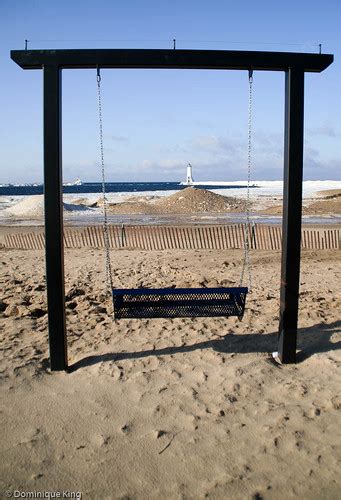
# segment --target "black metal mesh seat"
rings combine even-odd
[[[194,317],[235,316],[242,317],[244,313],[246,297],[249,288],[243,287],[235,288],[190,288],[136,289],[113,289],[114,314],[116,319],[133,318],[161,318]]]

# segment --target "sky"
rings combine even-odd
[[[175,37],[177,49],[260,50],[305,52],[318,52],[318,44],[322,44],[322,52],[334,54],[334,63],[322,73],[307,73],[305,80],[305,126],[304,179],[309,180],[341,180],[341,108],[340,91],[341,71],[338,59],[341,47],[341,2],[334,0],[238,1],[220,0],[146,0],[140,1],[124,0],[0,0],[0,111],[0,184],[43,182],[43,91],[41,70],[23,70],[10,59],[10,49],[24,49],[27,38],[29,49],[89,48],[172,48]],[[102,91],[104,150],[107,181],[184,181],[188,161],[192,164],[194,181],[221,181],[246,180],[248,127],[248,75],[246,71],[102,69]],[[77,176],[85,182],[101,181],[96,70],[63,70],[63,181],[73,181]],[[252,110],[252,180],[279,180],[283,178],[284,76],[283,72],[254,72]]]

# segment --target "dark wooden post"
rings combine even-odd
[[[64,267],[63,232],[62,178],[62,161],[61,140],[62,136],[61,95],[61,69],[56,65],[44,65],[44,187],[46,274],[48,310],[48,318],[50,353],[50,365],[52,371],[67,370],[67,344],[65,318]]]
[[[303,138],[304,116],[304,70],[294,67],[286,70],[285,95],[285,132],[283,212],[282,261],[281,276],[279,338],[278,355],[282,363],[295,363],[296,359],[297,331],[299,295],[300,260],[301,236],[302,194],[303,168]]]

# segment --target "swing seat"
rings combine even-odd
[[[113,289],[114,315],[115,319],[137,318],[161,318],[194,317],[238,316],[240,319],[244,315],[246,296],[249,289],[245,287],[223,288],[173,288],[151,289],[144,288],[138,289]]]

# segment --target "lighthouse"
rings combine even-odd
[[[187,170],[186,180],[185,184],[188,185],[192,185],[194,182],[192,176],[192,167],[190,163],[188,163]]]

